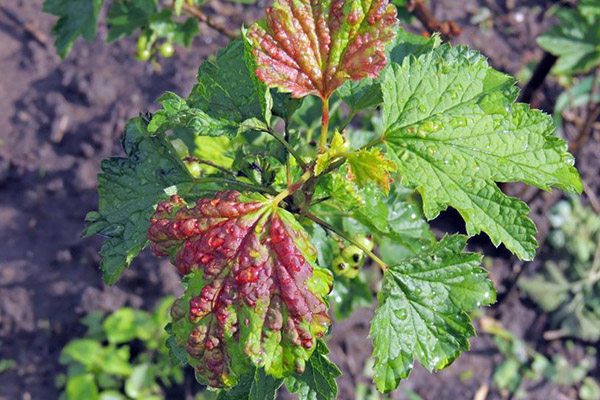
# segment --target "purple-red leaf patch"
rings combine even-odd
[[[376,77],[386,63],[385,47],[395,36],[396,8],[385,0],[276,0],[273,6],[267,9],[266,21],[257,22],[251,26],[247,35],[252,44],[257,63],[256,75],[270,87],[276,87],[285,92],[291,92],[292,96],[298,98],[312,94],[327,100],[335,90],[347,80],[360,80],[366,77]]]

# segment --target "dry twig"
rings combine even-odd
[[[11,20],[18,25],[28,34],[35,40],[40,44],[45,47],[48,43],[48,39],[46,35],[40,31],[37,27],[32,24],[25,21],[17,14],[11,10],[4,7],[0,7],[0,11],[5,15]]]
[[[191,15],[201,22],[205,24],[209,27],[227,37],[230,39],[235,39],[239,35],[235,32],[230,30],[214,21],[200,9],[194,6],[184,2],[182,7],[184,11]]]
[[[445,41],[449,41],[461,34],[462,29],[453,22],[451,21],[446,21],[440,22],[434,17],[429,9],[422,0],[409,0],[407,4],[407,10],[413,14],[424,26],[430,34],[437,32],[440,33]]]

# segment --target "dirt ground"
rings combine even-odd
[[[155,109],[154,99],[167,90],[186,95],[194,84],[197,67],[204,59],[226,43],[225,39],[206,27],[189,50],[178,48],[174,57],[164,62],[162,72],[157,72],[134,59],[135,43],[131,40],[106,45],[106,29],[101,27],[94,42],[78,41],[66,60],[60,61],[51,44],[45,47],[35,41],[10,19],[0,12],[0,203],[0,359],[9,358],[17,362],[16,368],[0,374],[0,400],[57,399],[54,377],[61,369],[57,361],[60,351],[67,341],[83,333],[78,319],[91,310],[113,310],[124,305],[149,309],[162,295],[179,293],[179,279],[171,266],[143,253],[114,288],[103,285],[99,268],[100,238],[80,239],[84,217],[88,211],[97,209],[96,177],[101,159],[120,153],[119,139],[124,123],[140,112]],[[543,13],[552,1],[432,0],[434,13],[439,18],[452,20],[463,27],[463,34],[455,41],[481,50],[496,68],[516,75],[526,63],[541,57],[534,38],[547,26]],[[501,359],[488,335],[482,335],[472,341],[472,349],[446,370],[433,375],[418,367],[402,386],[417,393],[425,400],[472,399],[477,391],[489,382],[494,367]],[[474,241],[494,257],[491,274],[500,292],[501,304],[486,311],[538,348],[556,352],[562,349],[542,342],[545,320],[531,304],[524,303],[516,290],[508,291],[513,260],[501,251],[494,251],[484,239]],[[332,357],[345,374],[340,380],[340,399],[353,399],[356,382],[369,382],[362,371],[371,349],[367,336],[372,310],[361,310],[348,320],[336,323],[331,347]],[[13,11],[45,33],[50,31],[54,18],[41,12],[41,0],[0,0],[0,6]],[[209,0],[209,9],[218,9],[218,19],[232,27],[259,17],[265,4],[246,6]],[[577,162],[588,184],[598,193],[600,171],[597,156],[600,147],[597,142],[585,148]],[[544,382],[528,389],[529,399],[575,399],[575,393]],[[549,83],[535,99],[534,104],[549,111],[557,90]],[[474,24],[485,8],[490,11],[490,19]],[[542,197],[534,209],[543,212],[547,197]],[[500,394],[491,389],[486,399],[500,399]],[[463,371],[473,371],[472,378],[460,379]],[[406,398],[401,389],[390,398]],[[450,212],[445,219],[456,221]],[[544,227],[544,218],[535,218]]]

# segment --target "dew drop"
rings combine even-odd
[[[418,107],[419,111],[421,112],[425,112],[427,110],[425,105],[424,104],[420,104]]]
[[[404,309],[402,309],[395,312],[396,316],[401,320],[406,320],[406,319],[408,315],[406,310]]]

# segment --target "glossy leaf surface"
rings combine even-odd
[[[186,347],[190,361],[203,381],[214,387],[230,387],[236,384],[240,376],[248,373],[248,369],[263,368],[267,374],[280,378],[296,373],[302,373],[318,341],[329,325],[328,309],[326,297],[331,289],[332,277],[330,272],[315,265],[316,252],[303,229],[289,212],[274,208],[267,199],[256,195],[245,196],[237,192],[222,192],[213,198],[199,200],[194,207],[187,207],[181,198],[175,196],[168,202],[161,203],[152,219],[148,235],[156,255],[170,255],[173,263],[181,273],[186,274],[186,294],[179,300],[174,309],[173,331],[178,345]]]

